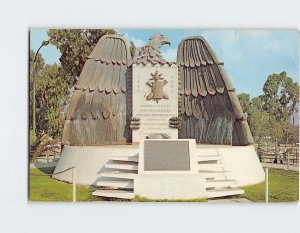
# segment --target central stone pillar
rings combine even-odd
[[[167,64],[163,65],[159,64],[153,65],[150,63],[146,65],[140,64],[133,64],[132,81],[132,109],[133,117],[138,117],[140,120],[140,129],[133,129],[132,134],[132,142],[138,142],[143,139],[156,135],[166,139],[178,139],[178,129],[172,128],[169,127],[169,119],[172,117],[178,116],[178,67],[174,64]]]
[[[138,174],[134,179],[134,189],[135,195],[152,199],[183,199],[206,198],[206,192],[205,177],[198,173],[198,168],[196,148],[196,144],[194,139],[171,139],[167,140],[163,139],[157,140],[141,140],[140,144],[139,153]]]

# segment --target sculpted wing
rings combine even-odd
[[[129,85],[131,78],[131,70],[132,60],[129,48],[127,44],[120,36],[114,35],[106,35],[101,38],[89,56],[83,68],[76,86],[67,111],[63,134],[62,143],[70,145],[99,145],[115,143],[126,143],[130,138],[126,130],[128,118],[125,112],[131,112],[131,93]]]
[[[179,116],[182,118],[181,123],[181,129],[179,133],[179,138],[195,138],[197,143],[212,144],[223,144],[242,145],[253,144],[253,138],[247,122],[232,84],[229,79],[227,74],[224,69],[224,64],[220,62],[212,49],[204,38],[199,36],[185,38],[179,45],[177,56],[177,64],[179,68]]]

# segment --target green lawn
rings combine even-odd
[[[30,169],[30,188],[29,201],[72,201],[72,184],[68,184],[63,182],[52,179],[47,176],[34,176],[31,174],[43,174],[52,173],[54,169],[49,169],[42,171],[38,169]],[[299,172],[289,171],[278,169],[269,169],[269,202],[298,202],[299,196]],[[242,187],[246,192],[241,196],[255,202],[265,202],[264,189],[264,182],[262,183],[251,186]],[[87,187],[77,186],[76,191],[77,201],[92,201],[111,200],[109,199],[103,199],[92,196],[93,189]],[[131,201],[138,202],[150,202],[154,201],[161,202],[173,201],[182,202],[205,202],[205,199],[177,200],[152,200],[137,196]],[[116,201],[114,198],[110,201]]]
[[[42,174],[51,173],[53,169],[45,170],[45,173],[37,169],[30,169],[30,186],[29,201],[63,201],[65,202],[72,201],[72,184],[69,184],[52,179],[47,176],[34,176],[31,174]],[[77,201],[95,201],[100,199],[93,197],[92,194],[93,190],[89,188],[85,187],[77,186],[76,189],[76,197]]]
[[[269,169],[269,202],[299,202],[299,172],[282,170],[282,169]],[[265,182],[251,186],[241,187],[246,191],[242,196],[254,202],[265,202]]]
[[[47,176],[34,176],[34,174],[39,175],[44,174],[48,174],[52,173],[54,169],[43,169],[43,171],[36,169],[30,169],[30,193],[29,197],[30,201],[72,201],[72,184],[70,184],[52,179]],[[76,186],[76,195],[77,201],[99,201],[104,200],[111,201],[115,201],[118,199],[109,198],[103,199],[96,197],[92,196],[93,189],[88,187]],[[207,200],[205,199],[171,200],[153,200],[137,196],[131,201],[138,202],[168,202],[166,201],[175,202],[204,202]],[[129,201],[127,200],[118,200],[121,201]]]

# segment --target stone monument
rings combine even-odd
[[[199,175],[198,171],[195,140],[193,139],[180,139],[176,140],[170,139],[149,139],[140,141],[138,176],[134,179],[135,185],[135,194],[153,199],[191,199],[195,198],[206,197],[205,177]]]
[[[169,127],[169,119],[178,116],[178,66],[174,63],[167,63],[160,55],[160,46],[165,43],[170,43],[166,38],[161,35],[156,35],[151,37],[144,51],[137,59],[133,66],[132,79],[133,84],[132,89],[133,94],[132,98],[133,102],[132,113],[134,118],[138,118],[140,121],[140,126],[136,129],[133,128],[132,137],[133,135],[132,142],[139,142],[140,139],[151,138],[161,138],[178,139],[178,129]]]
[[[243,193],[238,187],[258,183],[264,181],[264,173],[253,146],[253,139],[245,116],[241,107],[234,88],[224,68],[224,63],[219,61],[213,50],[202,36],[194,36],[185,38],[179,43],[176,63],[168,62],[162,57],[160,48],[171,42],[163,35],[155,33],[144,47],[138,49],[137,55],[133,59],[126,41],[118,35],[106,35],[101,38],[86,61],[76,86],[66,115],[62,143],[64,147],[55,172],[63,170],[72,166],[76,166],[79,184],[98,186],[99,190],[93,193],[98,196],[132,199],[136,194],[151,198],[183,198],[216,197]],[[65,173],[53,176],[60,180],[71,181],[71,174]]]

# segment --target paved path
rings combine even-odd
[[[41,163],[30,163],[30,169],[36,168],[40,168],[55,167],[57,164],[57,162],[51,162],[45,163],[47,162],[43,162]]]
[[[271,168],[275,168],[280,169],[288,170],[287,165],[285,164],[268,163],[267,163],[261,163],[263,167]],[[299,166],[295,165],[289,165],[289,170],[298,171],[299,171]]]
[[[251,201],[245,198],[234,198],[232,199],[224,199],[208,200],[207,204],[208,203],[223,204],[223,203],[225,204],[229,204],[244,203],[249,204],[247,203],[252,203]]]

